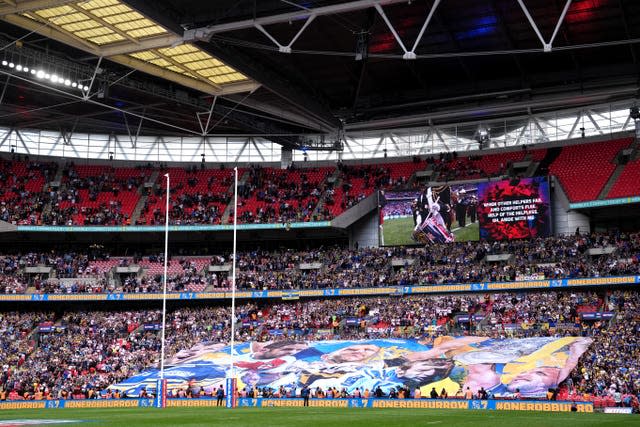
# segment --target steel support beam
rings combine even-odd
[[[589,111],[588,109],[585,113],[598,132],[599,132],[602,136],[603,132],[602,130],[594,118],[592,117],[590,109]]]
[[[93,87],[96,77],[101,70],[100,67],[103,58],[104,57],[100,56],[96,65],[89,84],[88,88],[84,94],[84,98],[87,99],[89,98],[89,95]]]
[[[125,126],[127,131],[127,133],[131,142],[131,148],[136,148],[138,139],[140,135],[141,130],[144,119],[140,118],[135,135],[131,131],[129,123],[127,119],[127,115],[123,112],[123,117]],[[146,109],[143,109],[141,116],[144,117]]]
[[[523,0],[517,0],[520,6],[534,31],[542,44],[544,52],[550,52],[552,49],[553,43],[562,24],[570,6],[573,0],[566,0],[566,2],[560,17],[557,22],[552,35],[549,41],[550,42],[546,42],[537,25],[535,21],[531,15]]]
[[[300,29],[292,39],[287,46],[281,44],[260,24],[255,24],[255,28],[256,28],[268,37],[278,48],[280,53],[291,53],[291,47],[304,31],[313,20],[315,19],[316,15],[310,15]]]
[[[212,101],[211,106],[208,112],[197,112],[196,117],[200,126],[202,133],[203,137],[209,133],[209,127],[211,119],[215,106],[217,99],[215,95]],[[206,124],[203,123],[201,116],[207,115]]]
[[[534,116],[532,116],[532,121],[537,130],[539,131],[545,141],[549,141],[549,138],[546,132],[542,127],[540,124],[538,119]]]
[[[11,77],[8,75],[4,83],[2,91],[0,94],[0,105],[1,105],[4,99],[5,94]]]
[[[401,3],[406,3],[406,0],[359,0],[350,2],[309,9],[300,10],[293,12],[255,18],[192,29],[185,31],[184,36],[184,41],[209,41],[214,34],[251,28],[257,25],[265,26],[280,23],[286,23],[311,17],[312,15],[319,16],[330,15],[351,12],[365,9],[378,5],[389,5]]]
[[[573,124],[568,134],[567,139],[571,139],[573,134],[575,131],[582,118],[583,114],[582,110],[580,111],[579,111]]]
[[[404,52],[403,59],[416,59],[415,51],[421,40],[441,0],[435,0],[425,21],[421,29],[411,50],[408,50],[405,46],[399,35],[383,10],[381,2],[376,2],[374,6],[392,33],[394,37]]]

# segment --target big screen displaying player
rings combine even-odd
[[[479,240],[479,225],[477,221],[477,183],[450,186],[446,185],[427,187],[420,191],[390,192],[382,195],[384,198],[381,218],[383,245],[402,245],[436,243],[448,243],[456,241]]]
[[[461,242],[480,239],[497,240],[528,238],[551,235],[550,201],[548,181],[543,177],[535,177],[501,181],[425,187],[422,191],[389,192],[382,195],[381,228],[383,246]]]

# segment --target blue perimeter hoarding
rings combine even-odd
[[[509,282],[490,282],[459,284],[421,285],[394,287],[390,286],[370,288],[315,289],[305,290],[236,291],[236,298],[245,299],[259,299],[263,298],[292,299],[314,297],[332,297],[390,295],[460,293],[538,289],[591,287],[602,286],[633,285],[640,284],[640,276],[615,276],[611,277],[584,278]],[[0,301],[33,301],[37,302],[54,301],[123,301],[162,300],[163,293],[106,293],[103,294],[0,294]],[[192,292],[168,293],[167,300],[188,300],[231,299],[231,292],[221,291],[200,293]]]
[[[373,408],[447,409],[515,411],[571,412],[572,402],[562,401],[535,401],[501,400],[423,399],[364,399],[348,398],[346,399],[311,399],[309,403],[311,407]],[[154,406],[154,399],[123,399],[121,400],[61,400],[39,401],[14,401],[0,402],[0,410],[29,409],[91,408],[145,408]],[[239,398],[237,407],[258,407],[262,408],[277,407],[303,407],[303,399],[293,398],[286,399],[246,398]],[[167,407],[205,407],[216,406],[216,399],[207,398],[197,399],[167,399]],[[594,412],[593,402],[576,402],[577,412]]]

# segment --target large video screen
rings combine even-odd
[[[551,221],[550,198],[548,180],[544,177],[532,177],[503,181],[482,183],[478,185],[478,200],[477,213],[480,224],[480,238],[490,240],[522,239],[527,238],[545,237],[551,234]]]
[[[383,195],[384,199],[381,218],[382,224],[382,244],[390,246],[476,240],[479,240],[479,227],[477,215],[477,183],[452,186],[446,185],[434,187],[426,187],[423,191],[389,192]]]
[[[473,241],[481,239],[498,240],[528,238],[551,235],[550,199],[548,181],[543,177],[534,177],[500,181],[426,187],[420,191],[388,192],[382,195],[381,230],[382,244],[388,246]]]
[[[420,387],[423,396],[427,396],[434,386],[439,393],[444,387],[451,396],[468,387],[474,392],[483,387],[496,396],[509,396],[519,391],[524,397],[543,397],[549,388],[554,388],[568,376],[592,341],[582,337],[541,337],[499,340],[483,337],[470,336],[460,337],[441,336],[433,340],[397,339],[375,339],[356,341],[297,341],[285,340],[266,342],[239,343],[234,350],[234,365],[239,390],[257,387],[278,390],[281,386],[298,392],[306,385],[314,391],[319,387],[326,391],[330,386],[353,394],[357,389],[374,391],[379,386],[386,395],[393,388],[408,386],[413,390]],[[196,395],[201,388],[210,393],[223,383],[228,374],[230,366],[230,347],[217,343],[203,343],[181,351],[166,363],[167,367],[164,373],[170,391],[191,389]],[[155,390],[159,369],[151,369],[111,386],[110,390],[119,390],[131,397],[138,397],[142,390]]]

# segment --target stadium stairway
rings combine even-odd
[[[614,171],[611,175],[609,179],[603,187],[597,199],[600,200],[605,199],[615,184],[622,173],[626,165],[618,163]]]
[[[640,156],[640,141],[635,137],[628,149],[632,150],[630,158],[624,159],[627,161],[621,161],[623,154],[622,150],[616,157],[617,167],[601,193],[597,199],[625,197],[633,195],[637,195],[638,183],[637,185],[638,163]]]
[[[333,173],[329,176],[327,176],[322,184],[322,188],[325,188],[321,195],[316,206],[311,215],[312,218],[318,215],[321,211],[324,206],[327,194],[326,190],[329,186],[330,179],[333,179],[333,185],[334,189],[337,185],[340,185],[340,171],[336,168]]]
[[[548,148],[546,153],[543,159],[539,163],[535,174],[539,176],[544,176],[548,175],[549,167],[556,159],[562,152],[562,147],[551,147],[553,148]]]
[[[48,192],[51,187],[54,186],[60,187],[64,174],[64,167],[59,166],[56,173],[55,177],[51,181],[47,183],[43,186],[43,192]],[[44,206],[43,210],[42,215],[47,215],[51,213],[53,207],[51,201]]]
[[[141,188],[138,188],[138,192],[141,196],[138,201],[132,213],[130,221],[132,225],[136,224],[140,217],[148,198],[148,194],[144,190],[145,187],[151,185],[149,188],[152,189],[156,182],[159,175],[159,171],[155,170],[148,178],[147,182],[143,183]]]
[[[234,191],[234,182],[232,181],[229,188],[227,190],[232,196],[230,203],[228,204],[223,212],[221,219],[221,224],[228,224],[230,216],[233,212],[234,201],[233,197]],[[249,176],[249,170],[247,169],[238,179],[238,189],[245,184]]]
[[[64,168],[60,166],[59,166],[55,176],[53,179],[53,182],[61,182],[63,178],[64,170]]]

